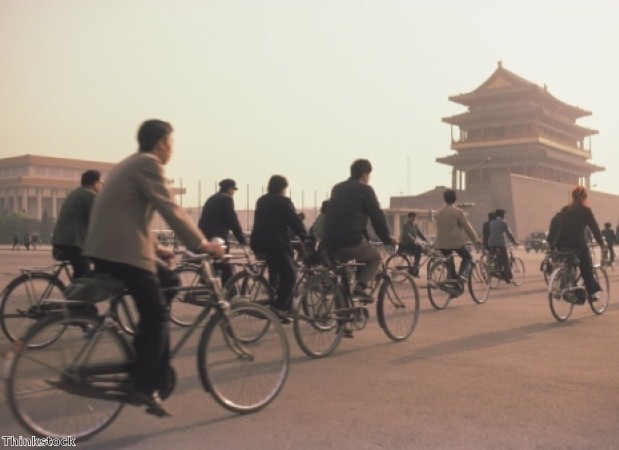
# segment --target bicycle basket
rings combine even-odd
[[[73,280],[65,290],[64,295],[67,300],[77,300],[85,302],[98,302],[103,301],[112,297],[122,295],[125,290],[125,286],[123,282],[106,274],[96,274],[90,278],[77,278]]]

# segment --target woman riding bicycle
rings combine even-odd
[[[572,248],[577,250],[580,263],[580,269],[589,300],[593,301],[598,299],[597,293],[601,289],[594,276],[592,263],[587,243],[585,239],[585,228],[589,228],[600,247],[604,246],[600,230],[592,211],[587,205],[587,190],[582,186],[576,186],[571,192],[572,200],[570,204],[562,208],[559,221],[559,226],[549,234],[548,239],[549,243],[559,248],[564,247]]]

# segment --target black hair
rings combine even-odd
[[[270,178],[267,189],[268,193],[275,193],[279,194],[284,192],[284,190],[288,187],[288,183],[287,179],[283,176],[279,175],[274,175]]]
[[[495,217],[497,217],[504,218],[506,211],[502,209],[497,209],[495,212]]]
[[[321,205],[320,212],[324,214],[324,212],[325,214],[329,203],[329,200],[324,200]]]
[[[410,212],[406,215],[410,218],[414,218],[416,217],[416,213],[414,212]]]
[[[98,182],[101,178],[101,174],[99,171],[95,170],[88,170],[81,174],[81,185],[84,186],[91,186]]]
[[[443,196],[445,203],[449,204],[450,205],[456,202],[456,194],[455,190],[451,189],[448,189],[443,192]]]
[[[370,174],[372,170],[372,166],[369,160],[365,159],[358,159],[353,162],[350,168],[350,175],[352,179],[358,180],[366,173]]]
[[[152,152],[157,144],[161,139],[166,137],[174,131],[170,123],[156,119],[151,119],[142,123],[138,131],[137,138],[139,145],[139,152]]]

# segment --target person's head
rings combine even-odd
[[[320,212],[321,213],[325,214],[329,203],[329,200],[324,200],[321,205]]]
[[[487,216],[488,216],[488,220],[493,220],[495,217],[495,212],[493,211],[494,212],[489,212]]]
[[[369,160],[365,159],[358,159],[353,162],[350,168],[350,175],[352,179],[365,182],[367,183],[369,180],[369,176],[372,170],[372,166]]]
[[[83,172],[81,176],[81,186],[90,188],[98,192],[100,191],[103,185],[101,181],[101,173],[96,170],[88,170]]]
[[[220,181],[219,184],[220,192],[225,194],[232,195],[238,190],[238,188],[235,181],[232,179],[227,178]]]
[[[504,218],[506,211],[502,209],[497,209],[495,212],[495,217],[497,217]]]
[[[283,176],[279,175],[274,175],[270,178],[267,189],[268,193],[283,194],[287,187],[288,187],[288,183],[287,179]]]
[[[455,190],[451,189],[448,189],[443,192],[443,198],[446,204],[450,205],[454,204],[457,198]]]
[[[408,219],[410,222],[414,222],[416,218],[416,213],[414,212],[409,212],[407,215]]]
[[[155,154],[164,165],[168,162],[171,156],[173,143],[172,136],[173,129],[170,123],[155,119],[151,119],[142,123],[138,131],[137,139],[139,144],[139,152],[147,152]]]
[[[584,186],[580,185],[576,185],[573,189],[571,193],[572,200],[571,204],[572,206],[579,205],[586,205],[587,196],[587,192]]]
[[[604,224],[604,228],[606,229],[610,229],[612,225],[610,222],[605,222]]]

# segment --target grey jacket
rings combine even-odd
[[[436,216],[437,236],[436,235],[435,247],[438,249],[456,249],[464,247],[466,242],[465,237],[465,233],[474,242],[478,241],[478,238],[470,223],[462,210],[452,205],[444,205],[438,212]]]
[[[53,233],[52,244],[70,246],[82,248],[88,227],[90,213],[97,194],[94,190],[84,186],[80,186],[71,192],[67,196],[62,205]]]
[[[510,239],[512,243],[516,244],[516,240],[513,235],[507,223],[501,217],[497,217],[491,221],[489,225],[489,232],[488,247],[497,246],[505,247],[506,245],[505,234]]]
[[[126,264],[152,272],[156,271],[156,239],[149,227],[155,209],[188,248],[199,248],[204,237],[183,208],[176,204],[171,197],[163,175],[163,166],[154,154],[146,152],[138,152],[128,157],[114,167],[107,178],[105,186],[99,194],[92,210],[90,221],[83,252],[86,256]]]

